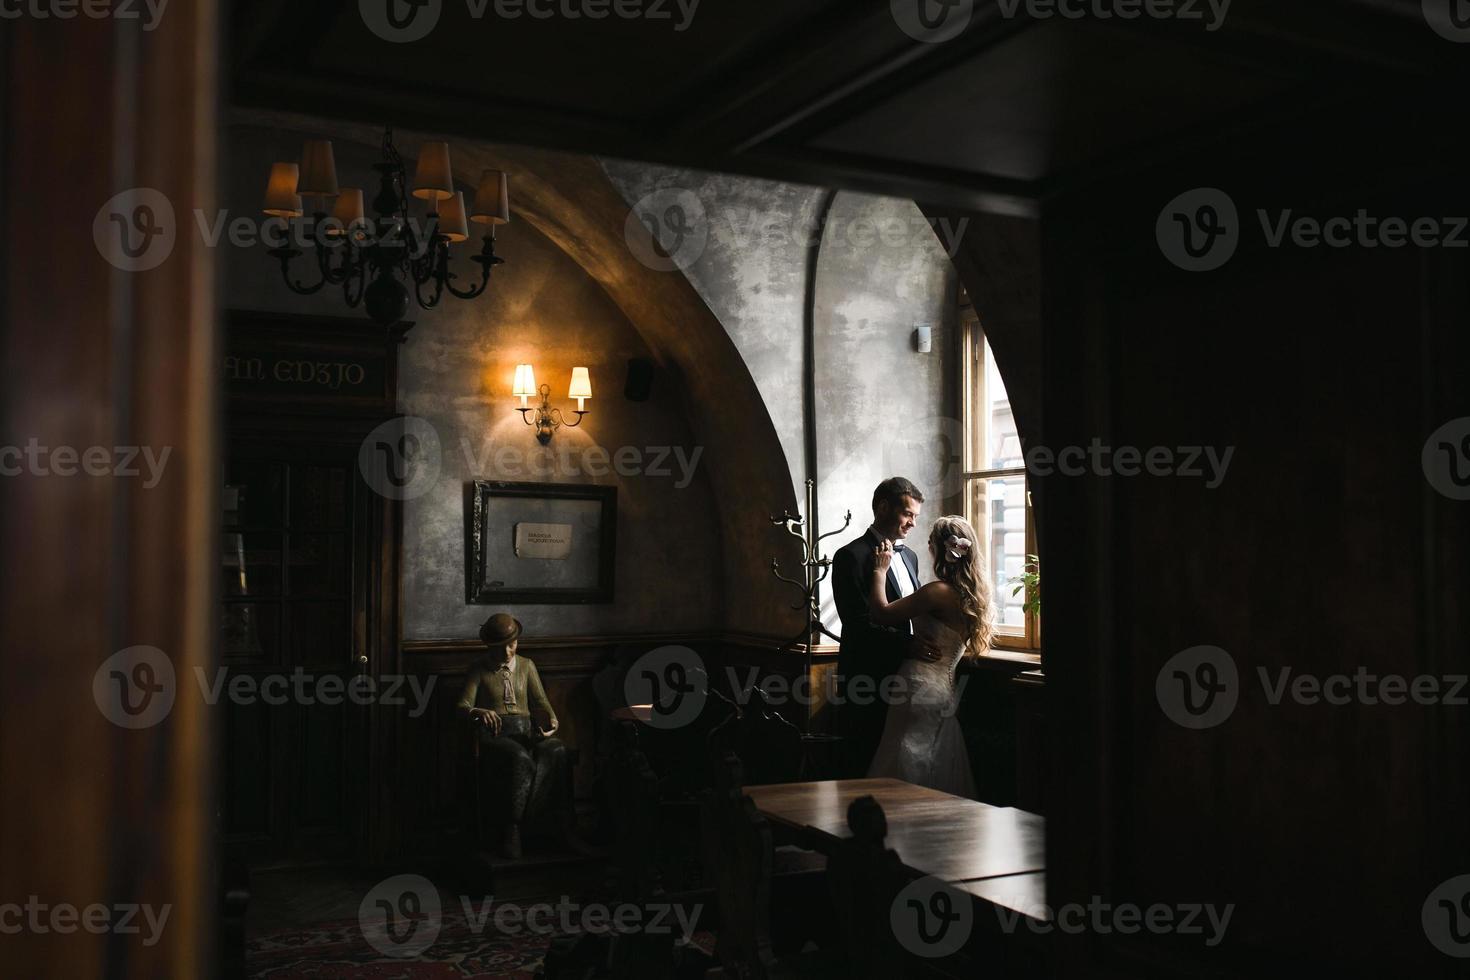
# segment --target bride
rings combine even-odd
[[[912,620],[915,633],[932,641],[941,652],[937,660],[905,660],[896,673],[902,682],[896,703],[890,704],[881,741],[867,775],[871,777],[891,777],[972,799],[977,793],[961,728],[955,713],[959,703],[954,679],[960,658],[977,658],[991,645],[993,614],[990,585],[975,549],[975,531],[963,517],[947,516],[935,521],[929,537],[930,557],[938,580],[891,604],[886,598],[886,576],[894,553],[891,543],[885,540],[875,551],[874,571],[870,587],[870,620],[877,625],[898,626]]]

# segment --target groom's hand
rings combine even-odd
[[[924,637],[916,635],[911,638],[908,648],[908,656],[914,659],[933,661],[938,660],[940,656],[940,649],[935,643]]]

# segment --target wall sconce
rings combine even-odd
[[[516,369],[513,394],[521,399],[518,410],[526,424],[534,426],[537,440],[543,445],[548,445],[554,433],[560,426],[575,427],[579,425],[586,413],[585,401],[592,397],[589,374],[587,367],[574,367],[567,397],[577,400],[576,421],[567,421],[559,408],[551,408],[549,400],[551,386],[543,384],[538,387],[535,381],[532,364],[519,364]],[[539,407],[528,406],[527,399],[539,395],[542,401]],[[536,418],[530,417],[533,411]]]

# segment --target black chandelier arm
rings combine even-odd
[[[460,290],[453,285],[453,281],[456,277],[454,273],[449,273],[445,281],[445,286],[451,294],[460,299],[469,300],[479,297],[488,288],[490,277],[488,267],[483,272],[478,285],[466,290]]]
[[[428,310],[436,308],[441,303],[448,273],[447,266],[447,243],[442,237],[436,235],[430,241],[428,253],[422,261],[412,261],[408,263],[410,277],[414,284],[414,296],[421,308]],[[424,285],[433,282],[434,289],[430,298],[426,299],[423,292]]]
[[[483,294],[488,287],[494,267],[505,261],[494,254],[494,246],[495,242],[493,233],[484,237],[484,244],[480,253],[470,260],[482,267],[479,285],[463,291],[453,287],[453,280],[457,277],[452,274],[448,277],[448,287],[453,295],[462,299],[473,299]]]
[[[342,284],[344,300],[349,308],[356,308],[361,302],[365,294],[367,279],[367,261],[359,261],[347,269]],[[354,293],[353,286],[355,281],[357,287]]]
[[[456,297],[467,300],[474,299],[483,294],[488,287],[494,265],[504,261],[494,256],[492,239],[487,236],[485,240],[485,248],[481,253],[470,260],[481,266],[479,284],[466,290],[460,290],[452,284],[457,277],[452,271],[446,275],[447,288]]]
[[[353,278],[361,275],[361,268],[364,264],[356,246],[344,235],[335,242],[329,240],[324,242],[319,237],[316,242],[316,250],[322,275],[325,281],[334,285],[345,285]],[[340,252],[341,258],[336,268],[333,267],[333,252]]]
[[[282,277],[289,289],[299,295],[312,295],[320,291],[328,283],[325,277],[313,285],[308,286],[293,278],[290,267],[293,259],[302,254],[299,250],[285,247],[271,249],[268,253],[279,260]]]
[[[433,279],[435,288],[431,297],[426,300],[422,291],[424,282],[416,280],[414,286],[415,297],[420,307],[426,310],[436,309],[443,297],[444,282],[442,278],[436,277]]]
[[[447,265],[448,239],[440,234],[437,213],[429,213],[430,223],[425,233],[421,255],[420,239],[415,235],[405,213],[402,224],[410,277],[417,283],[426,281],[431,278],[443,278]]]

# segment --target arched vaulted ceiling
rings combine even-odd
[[[593,157],[456,139],[452,157],[458,182],[473,188],[484,168],[511,173],[513,218],[526,221],[569,256],[608,293],[665,368],[680,376],[687,399],[686,411],[714,486],[724,550],[725,627],[734,632],[787,637],[800,629],[800,618],[791,611],[789,597],[768,571],[771,548],[770,515],[796,509],[789,469],[767,409],[746,366],[723,326],[680,271],[658,272],[640,263],[629,250],[624,231],[629,208]],[[362,124],[323,120],[299,114],[242,110],[233,115],[232,123],[269,127],[376,148],[382,130]],[[407,158],[416,156],[422,135],[395,129],[395,142]],[[684,560],[706,563],[710,557],[691,555]]]

